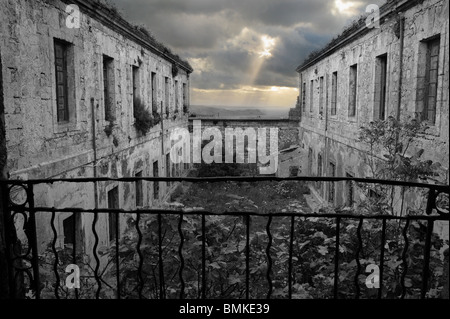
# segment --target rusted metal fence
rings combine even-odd
[[[177,228],[179,240],[177,255],[179,284],[177,296],[182,299],[186,297],[184,271],[186,266],[183,251],[184,239],[183,225],[185,216],[196,216],[200,219],[201,263],[201,273],[199,298],[207,298],[207,249],[206,230],[207,220],[213,216],[229,216],[242,217],[245,231],[245,268],[242,273],[245,280],[245,298],[250,298],[251,285],[250,280],[251,271],[250,267],[251,249],[250,241],[252,219],[257,218],[265,219],[265,227],[267,238],[265,252],[267,263],[265,278],[267,282],[267,292],[265,297],[271,298],[273,293],[272,265],[275,257],[271,255],[271,248],[274,243],[271,226],[274,220],[281,218],[288,221],[289,239],[286,280],[287,286],[287,298],[292,298],[293,292],[294,252],[295,226],[301,218],[326,218],[334,220],[336,229],[335,236],[333,298],[339,298],[339,283],[340,259],[339,248],[343,230],[341,226],[344,220],[354,220],[358,222],[356,232],[358,244],[355,254],[357,270],[354,276],[355,292],[354,297],[359,298],[361,293],[358,278],[363,272],[360,261],[360,254],[362,247],[361,229],[364,221],[376,220],[381,222],[381,235],[378,298],[382,298],[386,239],[386,223],[392,221],[404,222],[403,235],[404,244],[402,256],[401,292],[398,298],[404,298],[406,293],[405,277],[408,268],[407,253],[409,248],[408,228],[411,222],[418,221],[426,223],[426,232],[423,257],[422,281],[420,297],[425,299],[429,286],[431,243],[435,221],[449,221],[448,206],[444,209],[437,204],[437,198],[442,195],[449,196],[449,186],[366,179],[331,177],[292,177],[288,178],[266,177],[194,178],[138,177],[113,179],[107,178],[55,179],[51,180],[1,181],[1,194],[4,205],[4,223],[6,231],[6,252],[8,268],[10,298],[24,298],[26,291],[34,291],[33,298],[43,298],[40,291],[40,268],[36,222],[36,212],[51,214],[51,228],[54,236],[50,246],[54,255],[53,268],[55,277],[54,290],[54,297],[59,299],[59,288],[63,283],[58,272],[59,258],[56,245],[57,230],[54,223],[57,213],[93,214],[91,228],[94,244],[92,253],[95,263],[93,278],[97,285],[94,298],[100,298],[100,293],[104,285],[100,274],[99,237],[97,229],[100,214],[110,213],[123,214],[136,214],[136,221],[134,225],[137,236],[134,246],[139,257],[136,278],[137,285],[136,290],[139,298],[144,298],[143,293],[144,280],[142,274],[144,256],[141,250],[143,235],[139,220],[146,215],[154,215],[158,224],[158,270],[159,299],[167,298],[164,275],[162,217],[172,216],[178,220]],[[104,208],[87,209],[82,207],[59,208],[51,207],[36,207],[35,202],[35,187],[40,184],[65,183],[94,183],[109,181],[128,183],[142,180],[153,182],[182,181],[197,183],[210,183],[227,181],[246,182],[270,181],[325,182],[332,183],[350,181],[357,183],[391,185],[397,187],[422,188],[427,190],[426,208],[423,214],[400,216],[381,214],[366,215],[351,213],[312,213],[286,212],[282,213],[240,212],[226,212],[217,214],[201,210],[191,210],[173,209],[169,210],[155,209],[141,209],[131,210]],[[121,298],[120,288],[119,249],[120,228],[116,218],[115,268],[117,298]],[[22,226],[28,242],[25,249],[16,234],[17,229],[16,218],[20,214],[24,221]],[[18,203],[11,200],[11,191],[21,189],[24,194],[22,202]],[[72,264],[77,264],[77,242],[75,239],[71,259]],[[77,236],[76,222],[74,223],[73,236]],[[78,298],[78,289],[75,289],[74,298]]]

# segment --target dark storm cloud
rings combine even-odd
[[[297,79],[296,74],[294,71],[298,66],[307,56],[312,51],[323,47],[329,40],[329,36],[313,34],[314,33],[306,32],[299,28],[280,37],[280,40],[272,52],[272,57],[268,59],[264,70],[268,75],[272,74],[272,77],[263,75],[258,80],[256,84],[263,85],[273,85],[272,79],[276,76],[283,78],[283,86],[297,86]]]
[[[203,89],[216,89],[237,88],[241,85],[246,85],[252,63],[259,55],[251,51],[261,45],[261,36],[266,35],[277,40],[271,52],[271,56],[265,59],[258,76],[254,80],[254,85],[275,86],[297,86],[295,69],[310,52],[323,46],[347,24],[354,17],[337,12],[334,0],[160,0],[109,0],[122,10],[126,19],[138,25],[145,25],[161,41],[173,49],[183,57],[189,60],[195,69],[192,79],[193,87]],[[345,2],[351,2],[355,5],[353,14],[363,14],[367,3],[381,4],[382,0],[341,0]],[[245,27],[250,31],[244,34]]]
[[[263,10],[257,10],[254,19],[268,25],[289,26],[296,25],[299,21],[306,22],[311,22],[316,20],[317,16],[316,12],[323,11],[328,1],[320,0],[304,2],[292,0],[287,0],[283,1],[269,1]]]
[[[177,50],[196,49],[203,49],[214,48],[218,41],[227,37],[227,33],[220,22],[222,19],[216,16],[199,16],[187,15],[183,13],[177,14],[169,13],[165,15],[157,15],[150,21],[156,26],[150,29],[157,37]]]

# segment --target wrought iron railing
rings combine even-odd
[[[50,297],[43,294],[41,279],[42,269],[42,249],[38,248],[39,238],[37,231],[37,214],[50,214],[50,223],[53,239],[49,245],[52,268],[54,275],[53,298],[62,298],[61,293],[62,281],[60,273],[61,253],[57,243],[58,230],[55,225],[57,213],[89,214],[93,216],[90,228],[94,242],[91,253],[92,276],[86,279],[94,282],[92,298],[100,298],[103,289],[113,289],[112,298],[124,298],[121,276],[121,250],[119,222],[117,218],[114,226],[117,235],[111,249],[116,252],[111,255],[114,283],[105,281],[101,272],[102,257],[99,253],[100,239],[98,228],[100,214],[112,213],[121,214],[135,214],[134,229],[136,236],[133,242],[136,254],[135,285],[135,298],[149,298],[149,294],[143,292],[145,284],[144,269],[143,239],[146,234],[141,222],[145,216],[154,216],[156,225],[156,246],[158,274],[154,275],[154,288],[159,293],[153,297],[162,299],[167,298],[164,258],[168,258],[163,227],[164,219],[169,218],[177,223],[176,230],[179,240],[177,249],[172,252],[172,256],[177,262],[177,269],[174,273],[178,278],[175,291],[170,298],[193,298],[186,290],[187,258],[183,251],[187,238],[183,227],[188,217],[199,219],[198,239],[201,255],[198,271],[198,285],[197,298],[209,298],[208,287],[213,284],[207,275],[210,264],[208,251],[211,245],[207,241],[207,222],[216,216],[242,218],[244,245],[238,251],[243,254],[242,281],[242,297],[248,299],[253,297],[251,257],[252,223],[257,218],[265,220],[265,233],[268,239],[264,250],[266,261],[264,271],[266,289],[265,298],[274,297],[274,262],[278,258],[271,253],[275,243],[272,226],[274,220],[286,226],[287,258],[284,276],[282,280],[286,285],[286,298],[294,298],[294,292],[296,267],[300,265],[297,256],[299,252],[296,227],[308,218],[332,220],[335,231],[333,236],[334,250],[332,257],[333,268],[332,275],[332,291],[331,298],[340,298],[340,268],[342,264],[342,236],[349,230],[343,228],[349,220],[356,221],[356,246],[353,254],[356,268],[353,278],[354,288],[352,292],[355,298],[361,298],[360,276],[364,274],[361,262],[361,253],[363,248],[363,222],[368,221],[376,221],[381,223],[380,236],[379,288],[376,292],[376,298],[382,298],[384,284],[387,225],[393,222],[404,223],[401,231],[403,246],[399,263],[401,288],[396,297],[404,299],[409,285],[405,280],[410,265],[407,258],[411,251],[409,233],[409,226],[415,221],[426,222],[425,239],[423,245],[420,298],[426,298],[429,289],[430,263],[434,222],[441,221],[449,222],[448,205],[449,186],[368,179],[336,177],[295,177],[285,178],[269,177],[189,178],[139,177],[112,179],[108,178],[46,179],[21,181],[17,180],[0,181],[4,213],[6,234],[6,253],[8,261],[9,295],[13,298],[24,298],[27,292],[37,299]],[[380,212],[373,214],[361,214],[349,211],[312,213],[300,212],[232,212],[214,213],[203,210],[161,209],[143,209],[127,210],[121,209],[72,207],[68,208],[46,207],[35,206],[35,188],[41,184],[72,183],[95,183],[111,181],[125,183],[140,181],[163,182],[171,181],[199,183],[209,183],[229,181],[241,182],[282,181],[310,182],[317,181],[333,183],[347,181],[364,184],[381,184],[387,186],[425,189],[427,193],[424,214],[391,215]],[[76,265],[80,260],[78,241],[74,240],[69,255],[63,258]],[[436,200],[443,195],[447,196],[445,207],[438,205]],[[23,196],[18,200],[11,200],[13,191],[17,197],[17,190],[22,190]],[[26,244],[17,236],[20,226],[26,237]],[[79,225],[73,223],[73,237],[79,235]],[[79,298],[79,289],[74,289],[72,297]],[[23,224],[19,226],[17,221],[20,214]]]

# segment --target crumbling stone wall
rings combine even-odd
[[[359,128],[369,123],[377,118],[376,100],[376,58],[382,55],[387,54],[386,115],[396,117],[400,105],[400,119],[415,118],[418,111],[418,94],[421,70],[425,68],[422,50],[425,41],[440,35],[440,51],[438,65],[438,77],[436,121],[424,135],[411,145],[408,155],[412,155],[420,149],[425,149],[422,159],[441,163],[443,169],[439,181],[448,183],[449,153],[449,115],[448,111],[449,95],[449,2],[441,0],[427,0],[415,2],[392,1],[388,3],[381,19],[380,28],[368,29],[345,35],[341,40],[342,44],[324,53],[305,65],[298,68],[299,74],[299,91],[302,95],[302,84],[306,82],[306,105],[301,115],[299,139],[306,159],[302,173],[306,175],[318,175],[318,154],[323,158],[322,174],[330,177],[330,162],[336,166],[336,176],[344,176],[348,173],[355,177],[372,177],[364,160],[369,150],[367,146],[357,141]],[[350,67],[356,63],[358,68],[356,116],[349,116],[350,84]],[[337,72],[337,84],[336,115],[331,114],[332,72]],[[336,198],[334,204],[339,205],[345,202],[344,183],[336,183]],[[324,112],[319,114],[320,84],[320,77],[324,77]],[[400,52],[401,44],[400,19],[404,16],[404,44],[403,53]],[[328,200],[328,193],[325,186],[317,191],[323,199]],[[448,235],[448,224],[436,226]],[[309,94],[311,81],[313,81],[313,96]],[[383,160],[382,154],[377,154],[379,160]],[[311,102],[313,106],[312,113],[310,109]],[[308,161],[309,152],[312,156]],[[304,98],[300,95],[300,102]]]
[[[4,208],[4,204],[2,198],[0,198],[0,299],[6,299],[9,293],[8,280],[8,270],[6,262],[6,250],[4,216],[5,211]],[[4,173],[4,169],[6,166],[6,162],[7,156],[6,149],[5,130],[4,115],[3,92],[2,68],[1,45],[0,47],[0,180],[7,179]],[[4,189],[0,184],[0,197]]]
[[[93,177],[95,169],[98,177],[128,177],[142,171],[144,176],[152,174],[153,161],[159,162],[159,176],[165,176],[165,155],[170,147],[168,131],[173,126],[187,126],[187,115],[183,111],[182,84],[186,84],[189,93],[189,74],[193,71],[187,63],[172,54],[160,44],[156,46],[138,30],[119,18],[112,19],[103,6],[96,1],[86,0],[69,1],[81,9],[80,28],[68,28],[66,22],[68,15],[66,8],[69,2],[63,1],[0,0],[0,44],[4,90],[5,144],[8,156],[6,167],[12,179]],[[98,183],[99,202],[94,204],[94,184],[67,184],[41,185],[35,189],[37,206],[74,207],[108,207],[106,193],[110,184]],[[58,124],[56,112],[56,88],[54,38],[70,43],[70,53],[74,66],[69,91],[73,96],[74,120],[68,125]],[[153,126],[147,134],[143,135],[136,129],[132,103],[132,66],[139,67],[138,94],[146,107],[152,110],[152,98],[157,102],[159,114],[165,99],[165,78],[169,79],[169,116],[165,117],[165,108],[162,115],[163,122]],[[114,59],[114,93],[116,115],[111,134],[104,132],[110,123],[105,119],[105,105],[103,93],[103,54]],[[130,209],[135,207],[134,183],[119,185],[119,201],[121,208]],[[38,221],[39,246],[42,250],[53,235],[50,229],[50,216],[42,213]],[[144,183],[144,206],[154,205],[152,183]],[[91,217],[84,216],[82,223],[87,233],[86,249],[91,250]],[[100,217],[98,230],[101,238],[101,245],[107,245],[107,222]],[[58,214],[56,223],[58,231],[57,245],[63,244],[62,221],[70,214]],[[157,74],[157,90],[154,98],[150,87],[151,71]],[[164,183],[160,183],[161,199],[169,190]],[[176,99],[174,87],[175,79],[180,85]],[[175,100],[179,101],[178,112],[175,112]],[[127,224],[121,221],[121,228]],[[0,161],[4,160],[3,151]]]
[[[395,13],[386,19],[379,29],[373,29],[363,36],[355,38],[349,43],[325,56],[312,65],[302,70],[299,75],[300,81],[307,83],[306,108],[300,123],[301,131],[301,140],[306,149],[311,146],[315,152],[325,151],[320,139],[328,138],[343,145],[342,152],[352,153],[352,148],[361,151],[361,155],[356,157],[350,165],[354,167],[362,165],[361,157],[367,149],[357,141],[357,133],[360,127],[375,119],[374,101],[375,97],[374,91],[375,65],[376,57],[386,53],[388,57],[387,98],[387,115],[396,116],[398,101],[399,61],[400,39],[397,31],[398,21]],[[411,147],[411,153],[420,148],[426,149],[423,158],[439,162],[448,170],[449,161],[448,150],[449,133],[448,94],[449,63],[447,58],[449,41],[448,24],[448,1],[430,0],[417,4],[404,12],[405,22],[402,87],[401,92],[401,118],[414,117],[417,111],[416,104],[416,93],[419,69],[424,67],[419,56],[419,47],[422,41],[439,34],[441,38],[439,65],[439,77],[436,124],[429,129],[426,136]],[[358,64],[357,109],[355,117],[348,117],[349,85],[349,67],[354,64]],[[331,94],[331,72],[338,71],[337,90],[337,115],[330,115]],[[325,76],[325,114],[319,115],[319,78]],[[311,79],[314,83],[313,92],[313,112],[309,111],[310,103],[309,86]],[[357,168],[355,173],[362,172],[364,168]]]

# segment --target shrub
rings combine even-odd
[[[238,176],[253,176],[257,175],[257,167],[256,163],[217,163],[213,162],[215,163],[207,164],[203,163],[198,165],[198,176],[203,177],[215,177]]]
[[[423,138],[427,139],[424,134],[428,128],[426,124],[410,117],[400,121],[391,116],[384,120],[376,120],[360,127],[358,141],[364,144],[369,149],[369,154],[364,160],[371,173],[370,177],[378,179],[407,181],[408,182],[417,182],[432,177],[444,183],[443,173],[440,163],[422,159],[424,150],[417,147],[416,142],[418,138]],[[377,185],[370,187],[363,185],[367,192],[374,191],[379,195],[378,203],[393,208],[396,187],[385,185]],[[405,200],[405,194],[409,191],[404,187],[397,187],[400,191],[400,213],[403,213],[404,208],[411,209],[412,203]],[[421,190],[419,193],[424,194]],[[382,160],[378,159],[382,156]]]
[[[158,102],[156,100],[152,100],[152,111],[153,115],[158,112]]]
[[[141,132],[141,133],[145,135],[153,125],[153,120],[150,113],[145,107],[145,105],[139,100],[141,99],[135,99],[134,104],[134,116],[136,120],[135,125],[137,130]]]
[[[176,201],[183,193],[183,188],[182,184],[178,184],[177,186],[172,193],[170,198],[172,202]]]
[[[118,147],[119,143],[119,142],[116,136],[114,136],[113,141],[114,146],[117,147]]]
[[[153,126],[159,124],[161,122],[161,118],[160,114],[155,111],[154,110],[152,114],[153,116]]]
[[[179,71],[177,66],[174,62],[172,65],[172,75],[174,79],[178,74]]]
[[[109,137],[112,133],[114,125],[114,123],[115,122],[111,121],[109,123],[104,129],[105,134]]]

